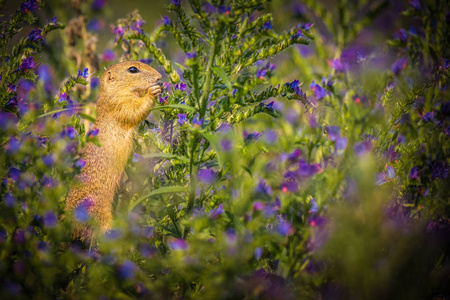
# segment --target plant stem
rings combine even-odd
[[[200,110],[200,118],[203,119],[205,114],[209,96],[212,78],[213,73],[212,68],[213,65],[215,60],[215,56],[217,51],[217,36],[220,36],[217,33],[213,41],[212,47],[210,51],[209,59],[206,71],[206,77],[205,84],[203,87],[203,89],[200,102],[201,105]],[[220,30],[219,28],[218,33]]]

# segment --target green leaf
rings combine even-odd
[[[232,86],[230,81],[229,80],[228,76],[226,75],[225,71],[222,67],[216,66],[212,66],[213,71],[221,78],[223,82],[231,92],[232,88]]]
[[[208,140],[208,141],[213,149],[216,153],[220,167],[223,168],[224,164],[224,160],[223,155],[225,154],[221,150],[219,146],[219,144],[218,137],[207,132],[203,132],[202,134],[205,139]]]
[[[397,137],[399,133],[399,131],[396,131],[393,136],[391,141],[394,141]]]
[[[156,110],[167,109],[169,108],[174,109],[178,109],[191,111],[195,111],[196,109],[193,107],[187,105],[179,104],[171,104],[167,105],[160,105],[155,107],[151,109],[151,111]]]
[[[174,64],[184,72],[186,69],[186,67],[178,63],[174,62]]]
[[[145,158],[152,158],[157,157],[169,159],[176,159],[183,162],[189,163],[189,159],[184,156],[175,155],[170,153],[150,153],[142,155]]]
[[[144,200],[145,200],[154,196],[163,194],[168,193],[178,193],[189,192],[190,188],[189,187],[181,186],[166,186],[168,187],[164,187],[154,190],[146,195],[141,197],[136,200],[131,202],[129,206],[129,211],[132,211],[134,208],[136,206]]]
[[[253,175],[252,172],[247,166],[243,165],[241,165],[242,170],[243,168],[253,179]]]
[[[95,122],[95,118],[84,113],[79,113],[79,115],[83,118],[88,120],[94,123]]]
[[[160,225],[163,230],[163,233],[167,236],[172,236],[176,238],[182,238],[182,237],[178,231],[177,232],[176,228],[172,228],[168,226],[162,225]]]

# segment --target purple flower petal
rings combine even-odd
[[[198,180],[206,184],[211,184],[215,182],[217,178],[216,177],[216,173],[211,169],[201,169],[203,170],[199,170],[197,176]]]

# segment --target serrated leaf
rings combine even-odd
[[[228,76],[226,75],[225,71],[222,67],[216,66],[212,66],[212,70],[221,78],[223,82],[231,92],[232,88],[232,86],[230,81],[229,80]]]
[[[188,157],[176,155],[169,153],[148,153],[143,155],[141,155],[145,158],[152,158],[156,157],[170,159],[176,159],[180,161],[188,163],[189,161]]]
[[[156,110],[168,109],[169,108],[175,109],[179,109],[191,111],[195,111],[197,110],[193,107],[187,105],[179,104],[171,104],[167,105],[163,105],[157,106],[151,109],[151,111]]]
[[[190,188],[189,187],[181,186],[166,186],[168,187],[164,187],[154,190],[146,195],[139,198],[135,201],[130,202],[129,209],[131,212],[134,208],[136,206],[146,199],[147,199],[154,196],[163,194],[168,193],[178,193],[189,192]]]

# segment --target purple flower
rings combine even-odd
[[[314,216],[310,218],[309,218],[308,222],[311,227],[321,226],[325,225],[326,221],[327,220],[323,217],[319,216]]]
[[[20,149],[21,145],[17,138],[13,136],[10,136],[9,139],[7,146],[7,153],[9,154],[13,154],[17,153]]]
[[[88,137],[92,138],[98,135],[99,131],[99,128],[95,128],[95,129],[90,130],[87,134]]]
[[[166,15],[164,15],[163,19],[163,23],[165,26],[169,26],[171,22],[169,17]]]
[[[22,244],[25,242],[26,238],[25,231],[21,229],[19,229],[14,232],[13,240],[15,243]]]
[[[106,4],[106,0],[94,0],[91,6],[93,10],[101,10]]]
[[[422,120],[425,122],[431,122],[433,119],[433,112],[429,112],[425,113],[422,117]]]
[[[18,169],[13,167],[8,170],[8,178],[12,179],[13,181],[18,182],[20,180],[21,174],[22,172]]]
[[[354,151],[355,154],[360,157],[363,156],[372,150],[372,143],[369,141],[365,141],[360,143],[355,143],[353,147]]]
[[[20,11],[24,13],[27,13],[29,11],[33,12],[38,6],[36,2],[38,2],[35,0],[28,0],[30,1],[22,2],[20,5]]]
[[[131,30],[136,31],[139,33],[143,33],[143,26],[147,23],[141,19],[136,19],[138,20],[133,21],[131,26]]]
[[[60,94],[58,101],[59,103],[63,103],[64,101],[67,102],[67,103],[69,107],[73,105],[73,101],[70,98],[69,94],[67,93],[64,93]]]
[[[103,54],[103,60],[104,62],[108,62],[112,61],[116,59],[116,55],[114,51],[112,49],[108,48],[106,49],[105,50]]]
[[[124,35],[125,31],[123,27],[119,25],[120,26],[115,27],[113,31],[113,32],[116,36],[116,41]]]
[[[301,155],[301,150],[297,148],[293,150],[293,152],[288,155],[288,157],[289,161],[294,162],[298,161],[298,160]]]
[[[327,61],[330,67],[334,69],[337,73],[341,73],[344,72],[344,66],[340,59],[338,58],[336,58],[331,61]]]
[[[444,179],[448,177],[448,169],[449,167],[447,162],[443,163],[442,161],[437,161],[430,164],[432,178],[435,179],[439,178]]]
[[[301,29],[298,30],[298,31],[294,33],[291,37],[291,41],[293,39],[298,39],[304,36],[303,35],[303,34]]]
[[[83,71],[79,70],[78,71],[77,77],[82,77],[87,79],[88,75],[89,76],[88,72],[88,68],[84,68]]]
[[[206,2],[203,6],[205,12],[209,14],[212,14],[217,12],[217,11],[216,7],[211,4],[208,2]]]
[[[277,216],[279,223],[278,228],[278,232],[283,236],[288,236],[293,234],[294,233],[294,229],[290,223],[290,222],[287,221],[283,219],[282,214],[278,215]]]
[[[265,22],[263,26],[263,29],[266,30],[272,29],[272,25],[271,21],[267,21],[269,22]]]
[[[396,75],[398,76],[406,67],[408,63],[408,59],[406,58],[398,58],[400,59],[396,60],[392,66],[392,72]]]
[[[388,165],[386,170],[385,177],[389,179],[391,179],[395,177],[395,171],[393,167]]]
[[[122,235],[122,231],[118,229],[110,229],[105,233],[105,237],[109,240],[115,240],[119,239]]]
[[[43,156],[42,160],[44,164],[48,167],[51,167],[53,165],[54,161],[55,160],[53,155],[52,154],[48,154],[50,155]]]
[[[75,137],[75,128],[70,126],[71,127],[67,127],[63,132],[63,134],[64,134],[71,139],[74,139]]]
[[[136,163],[141,161],[143,160],[143,156],[141,156],[141,155],[137,153],[133,153],[133,155],[132,162]]]
[[[165,96],[164,99],[161,95],[159,98],[159,103],[161,104],[163,104],[167,101],[168,97],[169,96]]]
[[[56,214],[52,211],[48,211],[50,212],[46,212],[43,216],[43,218],[44,226],[46,226],[48,228],[53,228],[56,226],[57,222]]]
[[[187,85],[181,82],[177,83],[175,86],[175,90],[185,91],[187,86]]]
[[[260,211],[264,209],[265,207],[266,206],[259,201],[256,201],[255,203],[254,201],[253,208],[252,207],[253,211]]]
[[[196,118],[198,117],[194,117],[192,121],[192,124],[196,126],[201,127],[203,123],[203,120],[201,119]]]
[[[291,89],[293,89],[296,94],[301,95],[303,94],[302,90],[300,88],[300,84],[299,80],[294,80],[293,82],[289,83],[286,84],[289,85]]]
[[[260,69],[262,70],[258,70],[256,73],[256,77],[259,79],[263,79],[267,72],[267,70],[265,69]]]
[[[450,65],[450,59],[444,59],[443,61],[442,68],[447,69],[449,69]]]
[[[133,279],[135,275],[136,265],[132,262],[130,260],[126,260],[118,267],[118,271],[121,278],[125,280],[129,280]]]
[[[208,185],[213,184],[216,180],[216,173],[211,169],[201,169],[203,170],[199,170],[197,176],[198,180],[199,180],[203,183]]]
[[[33,56],[29,56],[29,57],[22,61],[22,62],[19,68],[21,71],[25,71],[29,69],[33,69],[35,67],[35,63],[32,57]]]
[[[223,211],[223,206],[222,204],[218,204],[220,205],[216,208],[210,210],[209,213],[210,218],[214,219],[219,217],[219,216],[223,214],[224,210]]]
[[[247,144],[253,142],[255,142],[259,140],[262,134],[256,131],[252,132],[254,133],[247,134],[244,130],[244,136],[246,145]]]
[[[231,6],[229,6],[221,5],[219,8],[219,12],[222,14],[228,15],[231,11]]]
[[[337,126],[328,126],[324,128],[326,129],[325,130],[328,134],[329,139],[332,141],[337,141],[337,140],[340,136],[340,128]]]
[[[95,32],[98,32],[102,30],[104,26],[104,25],[103,21],[99,19],[94,18],[90,20],[89,21],[87,25],[88,30]]]
[[[319,207],[316,202],[314,198],[313,197],[310,201],[311,206],[309,211],[307,211],[311,214],[315,214],[319,211]]]
[[[419,0],[409,0],[409,4],[417,11],[420,11],[421,9],[421,4]]]
[[[7,193],[3,196],[3,200],[6,206],[11,207],[13,207],[15,205],[16,201],[15,197],[10,194],[11,193]]]
[[[296,172],[297,175],[302,176],[310,176],[314,175],[323,171],[320,165],[321,164],[311,164],[307,163],[304,159],[300,159],[298,168]]]
[[[41,186],[46,187],[52,188],[56,187],[57,183],[58,182],[54,179],[46,175],[45,174],[42,178],[41,182]]]
[[[262,249],[261,247],[257,247],[254,252],[255,258],[257,260],[259,260],[261,257],[262,253]]]
[[[168,243],[170,248],[172,248],[174,250],[186,250],[188,248],[188,244],[185,239],[179,238],[177,239]]]
[[[197,57],[197,53],[195,52],[187,52],[186,55],[188,59],[195,59]]]
[[[318,125],[317,118],[315,114],[312,114],[310,117],[309,121],[308,122],[309,126],[312,128],[316,128]]]
[[[395,38],[399,40],[403,43],[406,43],[407,41],[407,37],[408,39],[406,31],[402,28],[400,28],[395,35]]]
[[[34,42],[42,39],[43,37],[41,33],[42,33],[42,30],[38,28],[33,30],[29,33],[27,38],[28,38],[29,41]]]
[[[272,144],[276,143],[277,139],[278,139],[277,134],[274,130],[269,129],[267,130],[266,130],[264,135],[265,139],[265,140],[268,144]]]
[[[341,137],[337,139],[335,146],[337,150],[345,150],[347,146],[348,141],[347,137]]]
[[[152,58],[142,58],[144,59],[140,59],[139,61],[146,64],[150,64],[153,60]]]
[[[181,125],[187,122],[187,114],[185,113],[181,113],[183,114],[178,114],[178,123]]]
[[[327,94],[325,89],[320,86],[321,85],[316,84],[314,80],[312,80],[312,82],[310,86],[309,87],[313,90],[314,94],[314,95],[317,99],[318,100],[322,100],[326,95]]]
[[[270,186],[265,183],[267,182],[263,179],[261,179],[258,184],[255,190],[255,193],[260,194],[264,194],[270,196],[272,195],[272,190]]]
[[[86,161],[82,159],[80,159],[75,162],[75,166],[81,169],[86,165]]]
[[[93,201],[89,198],[85,198],[80,204],[80,205],[75,208],[74,212],[74,216],[75,220],[79,222],[84,223],[88,221],[90,217],[89,214],[89,209],[94,205]]]
[[[172,0],[172,4],[176,5],[174,6],[179,6],[180,4],[180,0]]]
[[[290,192],[295,193],[299,191],[298,183],[294,181],[284,181],[281,185],[280,187],[281,191],[285,193],[289,191]]]
[[[228,139],[222,139],[220,142],[220,146],[223,151],[227,152],[231,151],[232,147],[232,141]]]
[[[418,167],[416,166],[412,168],[411,169],[409,172],[409,178],[412,179],[417,179],[418,175]]]

